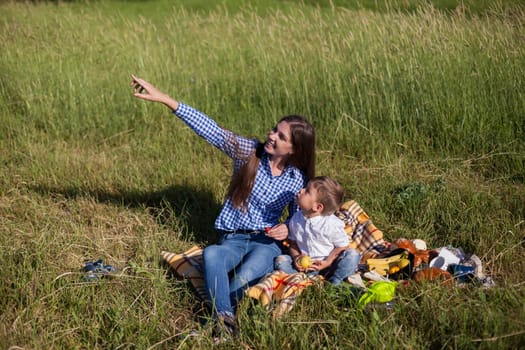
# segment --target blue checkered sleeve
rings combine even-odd
[[[179,107],[173,113],[183,121],[197,134],[235,160],[235,170],[237,170],[249,157],[258,144],[258,140],[245,138],[238,135],[226,129],[221,128],[216,122],[205,114],[183,103],[179,102]]]

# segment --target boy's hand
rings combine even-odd
[[[294,261],[294,266],[297,271],[302,272],[306,272],[304,268],[303,268],[298,264],[295,262]]]
[[[294,259],[293,258],[293,263],[296,270],[300,272],[306,272],[309,270],[307,269],[303,268],[300,263],[301,259],[304,255],[305,254],[301,254]]]
[[[320,271],[324,269],[329,267],[331,265],[328,261],[324,260],[315,260],[311,263],[313,264],[308,268],[308,270],[313,271]]]

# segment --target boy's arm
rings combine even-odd
[[[289,238],[288,243],[290,244],[289,249],[289,251],[291,256],[294,260],[301,255],[301,253],[300,249],[299,249],[296,241],[294,240],[290,240]]]
[[[312,268],[319,271],[329,267],[342,252],[347,249],[346,245],[345,247],[335,247],[330,253],[326,259],[313,261],[313,263]]]
[[[289,253],[292,258],[293,264],[294,262],[294,266],[298,271],[302,271],[304,270],[298,263],[299,258],[303,255],[300,250],[295,240],[288,240],[289,244],[290,244],[289,249]]]

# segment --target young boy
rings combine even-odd
[[[315,274],[319,273],[324,276],[334,285],[338,285],[346,278],[354,273],[358,266],[360,255],[357,250],[348,248],[349,240],[344,228],[344,222],[333,214],[343,202],[343,187],[330,177],[320,176],[310,180],[305,188],[300,191],[297,196],[297,202],[301,210],[294,214],[289,223],[289,255],[280,255],[275,260],[275,269],[283,271],[287,273],[304,272]],[[311,266],[304,268],[301,263],[301,259],[305,256],[309,256],[312,261]]]

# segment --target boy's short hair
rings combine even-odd
[[[343,201],[344,193],[343,187],[335,180],[327,176],[318,176],[309,180],[309,183],[316,189],[319,202],[323,204],[324,208],[322,215],[330,215],[338,210]]]

